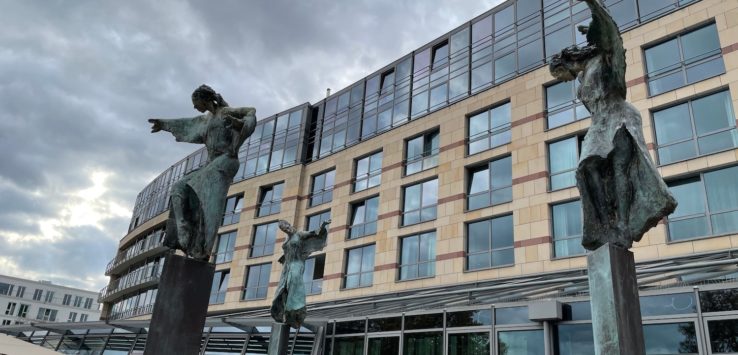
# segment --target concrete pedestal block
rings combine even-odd
[[[162,355],[166,354],[189,355],[197,355],[200,351],[202,333],[208,308],[210,292],[215,268],[213,264],[171,254],[166,256],[164,267],[159,284],[144,355]]]
[[[606,243],[587,256],[589,285],[591,299],[592,319],[596,355],[644,355],[645,351],[637,283],[633,253],[625,249]]]
[[[282,355],[287,354],[290,334],[290,328],[287,324],[281,323],[273,323],[270,337],[267,355]]]

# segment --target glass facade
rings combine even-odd
[[[577,91],[579,87],[579,80],[574,80],[567,82],[561,82],[545,87],[546,99],[546,111],[547,127],[551,129],[576,121],[590,117],[590,113],[577,97]]]
[[[411,139],[406,142],[406,151],[405,153],[406,159],[404,163],[405,167],[405,175],[410,175],[434,167],[438,165],[438,156],[440,149],[439,145],[440,137],[440,133],[437,129],[433,131]]]

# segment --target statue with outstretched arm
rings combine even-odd
[[[600,0],[585,0],[592,13],[592,20],[589,26],[580,26],[578,30],[587,36],[587,45],[583,47],[573,46],[566,48],[552,58],[549,67],[551,74],[561,81],[580,80],[577,96],[591,113],[592,123],[584,139],[576,172],[577,186],[581,195],[583,214],[583,245],[586,249],[594,250],[608,242],[626,249],[641,239],[644,233],[653,227],[676,208],[676,202],[657,170],[649,154],[644,140],[640,112],[631,104],[626,102],[625,61],[625,51],[618,27]]]
[[[303,279],[305,264],[311,253],[322,250],[326,246],[328,231],[327,227],[332,220],[323,221],[318,229],[314,231],[298,231],[286,221],[280,219],[279,228],[288,235],[282,246],[284,254],[278,261],[284,265],[271,307],[271,314],[274,320],[280,323],[284,323],[296,329],[300,328],[306,316],[306,294]]]
[[[256,124],[255,109],[250,107],[231,108],[222,97],[207,85],[202,85],[192,93],[192,101],[195,109],[204,114],[192,118],[170,119],[149,119],[153,133],[164,130],[171,133],[178,142],[205,144],[208,156],[207,163],[202,167],[187,174],[174,184],[171,189],[170,211],[164,244],[173,249],[181,250],[194,259],[205,260],[209,259],[224,210],[228,188],[239,168],[238,151],[242,144],[254,131]]]

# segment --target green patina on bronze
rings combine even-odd
[[[208,155],[208,162],[204,166],[187,174],[172,186],[169,218],[167,222],[165,245],[173,249],[180,249],[194,259],[205,260],[209,259],[224,210],[227,192],[239,167],[238,152],[241,145],[254,131],[256,124],[255,109],[250,107],[231,108],[222,97],[207,85],[202,85],[192,93],[194,108],[205,114],[191,118],[169,119],[148,119],[152,126],[152,133],[163,130],[171,133],[178,142],[205,144]]]
[[[298,330],[303,323],[306,316],[306,296],[303,279],[305,260],[314,252],[322,250],[326,245],[328,232],[327,227],[331,221],[324,221],[316,231],[298,231],[284,220],[279,220],[279,228],[288,235],[282,246],[284,254],[279,260],[283,267],[279,282],[271,308],[271,315],[276,322],[287,324]]]

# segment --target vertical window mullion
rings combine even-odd
[[[706,221],[708,228],[708,235],[713,235],[713,227],[712,223],[711,212],[707,195],[704,173],[700,173],[700,183],[701,189],[705,210]]]

